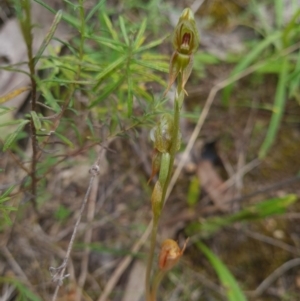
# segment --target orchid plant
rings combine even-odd
[[[147,264],[146,277],[146,301],[155,301],[159,284],[166,272],[173,268],[183,254],[187,241],[182,249],[178,246],[177,242],[171,239],[166,239],[162,245],[159,257],[159,269],[152,281],[151,276],[151,272],[153,264],[156,241],[157,237],[159,220],[164,206],[167,190],[171,177],[175,156],[181,144],[181,137],[179,123],[181,109],[185,94],[187,94],[185,87],[193,67],[193,57],[199,45],[199,36],[194,18],[193,12],[188,7],[183,11],[175,28],[172,39],[174,51],[170,61],[168,86],[163,96],[165,96],[177,78],[177,88],[175,94],[173,116],[169,114],[164,114],[160,120],[150,133],[151,138],[154,144],[154,153],[152,161],[152,172],[150,180],[158,173],[158,179],[155,184],[151,198],[153,219],[150,250]]]

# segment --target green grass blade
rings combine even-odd
[[[74,148],[74,145],[73,144],[68,138],[61,134],[57,132],[55,132],[55,135],[63,142],[67,145],[71,147],[72,148]]]
[[[105,0],[102,0],[98,2],[91,10],[88,14],[85,21],[88,22],[96,12],[100,9],[103,4],[104,4]]]
[[[129,47],[129,40],[126,29],[123,17],[121,16],[119,16],[120,27],[124,38],[124,40],[127,46],[128,45]]]
[[[22,120],[22,121],[14,132],[8,135],[8,137],[7,137],[3,147],[3,151],[5,151],[10,148],[11,144],[13,143],[17,136],[22,130],[27,123],[29,123],[29,120]]]
[[[209,248],[201,242],[197,242],[196,245],[203,253],[207,258],[210,262],[218,276],[221,283],[226,292],[229,301],[247,301],[246,297],[240,288],[236,280],[232,274],[229,270],[219,258],[212,252],[211,252]]]
[[[282,38],[284,45],[284,47],[288,47],[289,44],[291,39],[290,38],[290,33],[295,32],[298,27],[298,22],[297,24],[300,14],[300,9],[298,9],[294,14],[292,18],[289,22],[285,27],[283,31]]]
[[[122,83],[124,82],[125,78],[125,76],[122,77],[116,81],[115,81],[110,84],[106,85],[104,89],[100,92],[102,92],[99,97],[90,104],[89,108],[91,108],[98,104],[109,96],[112,92],[117,90]]]
[[[282,27],[283,25],[283,19],[284,5],[284,1],[280,0],[275,0],[275,15],[276,25],[278,29]]]
[[[233,224],[237,222],[249,222],[254,220],[258,220],[264,218],[285,213],[287,208],[298,200],[297,196],[292,194],[279,198],[272,198],[256,204],[245,208],[236,213],[231,214],[227,216],[221,217],[217,217],[209,218],[204,221],[200,223],[196,222],[190,224],[187,230],[187,234],[191,236],[199,232],[201,238],[209,238],[218,231],[225,227],[231,226]]]
[[[56,14],[52,24],[49,31],[43,41],[34,59],[34,64],[35,66],[42,55],[47,46],[50,42],[55,32],[60,21],[62,17],[62,10],[59,10]]]
[[[119,42],[108,38],[102,37],[89,36],[85,36],[86,38],[94,40],[100,43],[101,44],[106,46],[110,48],[119,52],[124,52],[124,44],[123,44]]]
[[[277,134],[284,110],[287,95],[286,94],[286,85],[288,73],[288,60],[286,57],[282,59],[282,66],[276,90],[275,100],[274,103],[273,112],[267,133],[266,137],[259,151],[259,158],[264,159],[268,151],[273,143]]]
[[[168,65],[164,62],[158,63],[160,62],[155,62],[147,61],[149,62],[142,60],[133,60],[134,63],[141,66],[152,69],[157,71],[161,71],[162,72],[167,73],[169,72]]]
[[[257,19],[260,26],[264,32],[265,35],[270,35],[272,30],[272,28],[271,26],[266,19],[266,14],[264,10],[260,8],[262,8],[262,5],[259,0],[257,4],[257,0],[252,0],[251,2],[250,0],[249,6],[251,9],[253,14]]]
[[[41,123],[41,122],[35,111],[31,111],[30,113],[34,124],[36,130],[40,130],[42,126]]]
[[[289,97],[291,97],[295,95],[297,90],[299,89],[300,83],[300,51],[298,51],[298,55],[296,64],[295,69],[289,76],[288,79],[289,86],[288,87],[289,93]]]
[[[142,45],[145,39],[144,35],[146,28],[147,23],[147,19],[144,19],[137,34],[136,38],[133,45],[133,48],[136,50]]]
[[[119,41],[118,35],[116,31],[115,31],[111,22],[108,16],[106,16],[108,15],[104,13],[102,14],[103,18],[103,19],[112,37],[115,41]]]
[[[231,77],[241,72],[245,69],[253,62],[258,58],[262,51],[268,47],[270,45],[281,37],[281,32],[275,32],[259,43],[246,55],[244,59],[241,60],[239,64],[237,64],[237,65],[232,72],[230,77]],[[223,89],[222,101],[224,105],[228,105],[229,104],[229,100],[234,84],[232,84]]]
[[[163,37],[147,44],[147,45],[141,47],[137,47],[134,52],[135,53],[141,52],[155,47],[161,44],[169,35],[167,35]]]
[[[13,190],[15,187],[14,185],[10,187],[1,195],[0,196],[1,201],[3,199],[1,198],[6,198]]]
[[[111,72],[113,71],[125,62],[127,58],[127,56],[121,56],[121,57],[107,67],[98,75],[96,79],[97,79],[98,83],[96,84],[95,88],[96,90],[99,86],[101,82],[104,78],[107,75]]]
[[[68,23],[72,26],[76,28],[79,28],[80,26],[78,19],[63,12],[62,19]],[[50,6],[45,3],[41,0],[34,0],[34,1],[42,6],[48,10],[52,13],[55,14],[57,13],[55,9],[54,9]]]

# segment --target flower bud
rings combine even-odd
[[[161,119],[158,123],[156,127],[151,131],[150,136],[151,138],[154,142],[154,146],[160,153],[169,152],[171,145],[172,141],[173,125],[173,119],[171,115],[169,114],[164,114]]]
[[[161,160],[162,153],[155,149],[152,158],[152,170],[151,175],[149,179],[147,184],[149,184],[153,178],[157,173],[160,170]]]
[[[183,9],[183,11],[175,28],[173,35],[173,47],[178,53],[190,55],[196,51],[200,43],[199,36],[195,21],[193,11],[189,8]]]
[[[154,187],[151,198],[152,207],[152,211],[155,219],[159,217],[161,213],[162,203],[162,187],[159,181],[157,181]]]
[[[179,260],[180,258],[183,254],[188,240],[187,239],[181,251],[177,243],[177,242],[171,239],[166,239],[162,244],[160,253],[159,258],[159,268],[163,271],[167,271],[174,267]]]
[[[172,85],[180,72],[181,74],[181,88],[187,95],[187,93],[184,89],[186,83],[191,73],[193,65],[193,53],[197,50],[200,41],[199,36],[194,18],[193,12],[187,7],[182,13],[177,25],[175,28],[173,36],[173,46],[175,50],[171,58],[169,72],[169,81],[168,86],[164,94],[165,95]]]
[[[166,181],[168,176],[170,164],[170,154],[168,153],[163,153],[161,157],[161,163],[159,177],[159,181],[162,187],[164,187]]]

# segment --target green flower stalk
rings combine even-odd
[[[173,43],[174,51],[170,63],[168,87],[164,93],[165,95],[177,78],[177,89],[175,95],[173,116],[165,113],[155,128],[151,131],[150,136],[154,143],[155,152],[152,161],[152,172],[149,182],[159,170],[158,179],[154,187],[151,198],[153,218],[153,224],[152,228],[149,254],[146,273],[146,301],[156,301],[156,297],[158,286],[165,272],[175,265],[183,253],[185,247],[181,251],[175,241],[170,240],[166,240],[163,250],[160,256],[160,269],[158,273],[154,278],[153,282],[151,282],[151,273],[159,221],[164,204],[167,190],[171,177],[175,156],[181,144],[181,137],[179,125],[180,115],[180,111],[184,98],[184,94],[187,94],[185,87],[187,81],[191,73],[193,65],[193,56],[199,45],[199,36],[193,14],[190,8],[186,8],[182,13],[173,34]],[[162,254],[166,255],[164,258]]]

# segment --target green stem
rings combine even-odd
[[[155,301],[154,296],[156,299],[156,292],[160,281],[155,278],[153,284],[153,288],[151,291],[150,281],[151,283],[151,269],[153,261],[156,242],[156,238],[158,229],[158,222],[164,205],[168,186],[171,178],[175,156],[177,152],[178,139],[180,116],[180,104],[179,97],[182,91],[182,77],[180,73],[178,77],[178,82],[177,91],[174,102],[174,120],[172,136],[172,143],[170,151],[170,162],[168,174],[166,181],[163,187],[162,197],[161,202],[161,208],[159,216],[153,217],[153,225],[151,235],[151,242],[148,260],[147,264],[146,277],[146,301]]]
[[[182,92],[182,77],[181,73],[179,73],[178,78],[176,96],[175,94],[174,107],[174,119],[173,128],[172,139],[172,143],[170,151],[170,162],[168,175],[167,179],[163,188],[162,197],[162,201],[161,205],[163,209],[163,207],[166,201],[165,199],[168,187],[171,179],[174,162],[177,151],[178,140],[178,136],[180,127],[180,104],[179,97]]]
[[[158,289],[159,286],[162,280],[166,273],[165,271],[159,270],[156,274],[154,278],[153,283],[151,294],[151,299],[149,300],[153,301],[156,301],[156,297]]]
[[[154,217],[153,218],[153,223],[151,232],[151,236],[150,247],[147,265],[145,282],[146,294],[146,299],[147,301],[151,301],[151,288],[150,284],[151,280],[151,272],[152,264],[154,256],[155,247],[156,243],[157,232],[158,228],[158,218]]]
[[[21,3],[21,7],[24,12],[24,16],[21,15],[20,18],[21,29],[23,34],[27,49],[28,62],[28,66],[30,71],[31,87],[31,111],[36,113],[36,108],[37,88],[35,76],[35,69],[33,49],[32,23],[31,16],[31,2],[28,0],[22,0]],[[38,213],[37,208],[37,177],[36,173],[37,165],[37,146],[38,144],[35,125],[32,116],[30,120],[31,140],[32,151],[31,174],[31,195],[32,193],[31,201],[33,205],[34,210]]]

